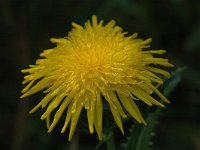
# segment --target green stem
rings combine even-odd
[[[105,141],[106,143],[107,150],[115,150],[116,149],[115,144],[113,133],[112,131],[108,136],[108,139]]]

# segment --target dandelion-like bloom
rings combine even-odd
[[[127,112],[140,123],[146,124],[135,102],[140,100],[150,106],[155,105],[163,107],[165,106],[151,96],[155,93],[165,102],[169,102],[157,89],[159,85],[164,84],[161,76],[170,77],[168,72],[159,68],[159,66],[172,67],[173,65],[169,63],[167,59],[159,58],[155,58],[152,54],[163,54],[165,50],[143,50],[149,47],[150,39],[144,40],[137,38],[137,34],[126,36],[127,32],[123,32],[122,28],[115,25],[115,21],[111,21],[104,26],[102,19],[99,23],[96,16],[92,16],[92,22],[87,21],[83,27],[75,23],[72,23],[73,28],[65,38],[53,38],[50,40],[58,45],[54,48],[46,50],[40,55],[42,58],[37,60],[35,65],[30,65],[30,68],[22,70],[23,73],[29,73],[24,78],[23,84],[29,83],[22,91],[23,95],[20,97],[23,98],[42,90],[47,95],[29,112],[32,113],[40,107],[46,107],[46,110],[41,117],[42,120],[46,119],[48,132],[51,132],[67,108],[67,113],[61,133],[65,132],[67,126],[70,122],[69,140],[71,140],[77,124],[82,109],[85,108],[87,112],[88,124],[90,133],[93,133],[95,128],[99,138],[102,139],[102,127],[103,103],[108,103],[113,116],[116,123],[123,133],[124,133],[121,119],[126,117]],[[50,115],[54,109],[57,109],[51,122]]]

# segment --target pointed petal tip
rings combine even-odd
[[[19,97],[22,99],[26,97],[27,96],[24,94]]]
[[[144,126],[147,126],[147,123],[145,121],[143,122]]]
[[[170,104],[171,103],[164,95],[163,97],[165,98],[161,99],[166,103]]]
[[[147,44],[151,43],[152,42],[152,38],[147,38],[149,39],[144,40],[142,43],[146,45]]]
[[[79,29],[83,29],[84,28],[80,25],[74,22],[72,22],[72,26]]]
[[[68,122],[66,125],[66,122],[62,128],[61,133],[63,134],[66,130]]]
[[[28,90],[24,89],[20,91],[22,92],[20,93],[24,93]]]
[[[70,143],[72,139],[72,135],[69,135],[68,140]]]
[[[169,67],[175,67],[175,65],[174,65],[170,63],[169,62]]]
[[[62,134],[66,131],[66,125],[64,125],[61,131],[61,135]]]
[[[136,38],[138,35],[138,33],[136,32],[133,34]]]
[[[92,19],[97,19],[97,17],[94,13],[92,16]]]
[[[46,117],[46,115],[44,114],[39,118],[42,120],[44,120]]]
[[[94,128],[92,127],[93,128],[89,128],[90,135],[91,134],[95,133],[94,132]]]
[[[164,49],[159,49],[159,51],[163,51],[161,52],[166,53],[166,50]]]
[[[123,119],[127,118],[127,115],[125,114],[123,115],[122,116]]]
[[[35,111],[34,107],[33,109],[30,110],[29,113],[30,114],[34,113]]]
[[[50,38],[50,41],[53,43],[57,43],[59,39],[55,38]]]
[[[29,114],[32,114],[33,112],[34,111],[29,111]]]
[[[157,105],[163,108],[165,108],[165,105],[161,104],[159,105]]]
[[[124,131],[123,127],[119,129],[121,130],[121,131],[124,136]]]
[[[100,135],[98,135],[98,138],[101,142],[103,138],[102,139],[102,134]]]
[[[97,17],[96,15],[92,15],[92,22],[93,26],[96,26],[98,24]]]
[[[26,73],[26,69],[19,70],[22,72],[20,73]]]
[[[49,127],[47,132],[50,133],[53,129],[53,127],[51,126]]]

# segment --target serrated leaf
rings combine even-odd
[[[180,82],[182,77],[183,72],[185,71],[186,67],[181,67],[176,70],[177,71],[172,72],[171,77],[171,78],[166,81],[164,88],[164,94],[165,96],[169,96],[169,95],[175,88]]]
[[[158,121],[159,116],[161,113],[161,108],[157,108],[154,112],[148,114],[146,118],[147,126],[143,126],[139,124],[135,124],[131,127],[130,131],[130,135],[127,138],[127,139],[126,143],[123,143],[123,149],[126,150],[148,150],[150,149],[150,145],[152,145],[151,139],[152,139],[153,134],[152,134]],[[175,88],[181,80],[181,78],[182,74],[186,67],[183,67],[179,68],[175,71],[172,74],[171,78],[167,80],[165,85],[164,92],[165,96],[169,96],[169,95]]]
[[[160,114],[161,110],[160,108],[157,108],[156,111],[153,112],[147,115],[146,121],[148,125],[147,126],[143,126],[140,124],[135,124],[131,127],[130,134],[127,138],[127,142],[122,145],[124,145],[123,148],[125,150],[144,150],[149,149],[149,145],[151,141],[151,137],[154,135],[152,133],[154,128],[157,123],[157,120]]]

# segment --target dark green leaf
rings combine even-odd
[[[148,114],[146,118],[147,126],[143,126],[140,124],[135,124],[131,127],[130,131],[130,135],[127,137],[127,141],[122,145],[124,150],[146,150],[150,149],[150,145],[152,145],[152,144],[151,140],[153,135],[155,134],[154,131],[156,125],[158,121],[159,116],[161,113],[161,108],[157,108],[154,112]],[[175,71],[172,74],[171,78],[167,80],[165,85],[164,92],[164,93],[167,97],[172,92],[181,80],[181,76],[186,67],[183,67],[179,68]]]

